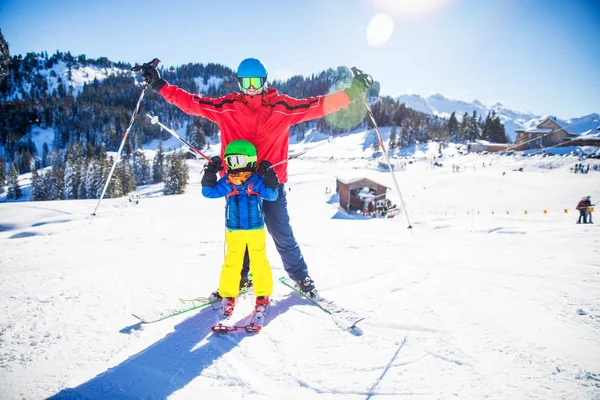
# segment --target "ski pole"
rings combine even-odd
[[[400,198],[401,203],[404,210],[408,225],[407,229],[412,229],[409,216],[403,197],[396,179],[395,174],[390,161],[388,152],[385,147],[384,143],[373,114],[366,97],[366,94],[364,94],[363,99],[368,113],[373,124],[379,140],[380,146],[383,151],[396,189]],[[373,80],[371,76],[367,74],[355,67],[351,68],[355,78],[360,78],[364,79],[367,83],[372,84]]]
[[[89,224],[91,224],[95,216],[101,202],[104,196],[110,181],[115,169],[116,165],[120,159],[121,153],[131,128],[134,122],[142,100],[147,89],[148,85],[146,84],[143,89],[130,120],[129,125],[126,130],[123,138],[109,173],[108,177],[106,181],[101,195],[92,214],[92,219]],[[143,65],[146,66],[151,66],[155,68],[161,60],[156,58],[148,63]],[[132,68],[133,71],[137,71],[142,70],[143,66],[136,66]]]
[[[211,162],[211,159],[184,139],[182,138],[174,131],[160,122],[158,116],[151,116],[148,112],[146,115],[150,120],[153,125],[157,124],[164,129],[174,137],[176,138],[186,145],[191,150],[198,155],[202,156],[204,158],[209,162]]]
[[[271,165],[269,168],[270,169],[274,167],[287,162],[291,160],[299,157],[303,155],[309,151],[324,144],[333,142],[333,136],[329,136],[328,140],[325,142],[319,143],[315,145],[304,150],[294,154],[286,159],[283,160]]]

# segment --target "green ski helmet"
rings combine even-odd
[[[245,140],[234,140],[227,145],[224,155],[225,162],[228,168],[228,172],[241,172],[246,171],[255,172],[257,161],[257,154],[255,146],[251,143]]]

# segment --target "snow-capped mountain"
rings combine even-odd
[[[31,97],[34,91],[43,92],[52,95],[59,91],[61,86],[75,96],[83,90],[84,84],[91,84],[94,80],[101,81],[111,75],[120,74],[129,74],[136,76],[130,69],[128,64],[112,62],[104,58],[96,60],[91,60],[80,57],[76,58],[62,53],[54,56],[28,54],[22,62],[34,71],[26,78],[14,84],[9,92],[0,94],[0,100],[7,101]],[[461,119],[465,112],[470,115],[475,111],[480,116],[484,117],[494,110],[504,125],[508,139],[514,143],[517,129],[525,129],[536,126],[549,115],[536,115],[532,113],[515,110],[506,107],[499,102],[489,107],[477,100],[470,102],[449,98],[441,94],[437,93],[424,98],[417,94],[407,94],[396,97],[398,101],[415,110],[444,118],[449,118],[452,112],[456,112],[457,119]],[[578,134],[594,133],[595,128],[600,125],[600,114],[594,113],[589,115],[557,121],[561,126],[571,133]],[[217,87],[222,84],[223,77],[211,76],[206,83],[203,76],[195,79],[199,91],[207,90],[210,85]],[[385,95],[385,87],[381,93]],[[47,82],[43,85],[40,81]]]
[[[441,94],[436,94],[425,97],[415,94],[407,94],[396,97],[399,102],[405,103],[407,107],[429,114],[439,116],[445,118],[449,118],[452,112],[455,112],[458,119],[461,120],[465,112],[470,116],[474,111],[480,116],[484,118],[489,113],[493,111],[498,115],[505,127],[507,137],[511,142],[515,141],[517,135],[515,130],[522,129],[526,129],[537,125],[550,115],[536,115],[532,113],[514,110],[507,108],[502,103],[497,103],[491,106],[486,106],[482,102],[475,100],[469,103],[461,100],[450,99]],[[563,120],[557,118],[557,122],[564,128],[571,133],[578,134],[585,134],[596,129],[600,124],[600,115],[596,113],[585,116]]]

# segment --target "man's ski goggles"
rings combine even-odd
[[[265,85],[266,81],[266,77],[239,77],[238,80],[240,87],[244,89],[249,89],[250,87],[254,87],[255,89],[259,89],[263,87]]]
[[[252,163],[256,164],[257,158],[256,156],[236,155],[229,155],[225,157],[225,162],[229,169],[233,169],[244,168],[248,166],[248,164]]]

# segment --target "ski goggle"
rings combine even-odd
[[[227,166],[231,169],[244,168],[250,163],[256,163],[257,159],[257,156],[235,155],[229,155],[225,157],[225,161]]]
[[[238,77],[238,81],[241,88],[245,89],[249,89],[250,87],[254,87],[255,89],[259,89],[261,88],[265,85],[266,81],[266,77]]]

